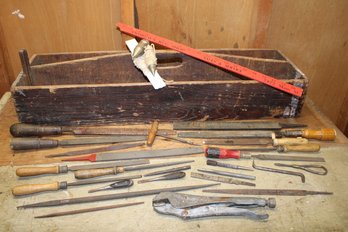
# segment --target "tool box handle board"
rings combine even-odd
[[[302,97],[303,89],[266,75],[236,64],[206,53],[175,42],[155,35],[135,28],[122,23],[118,23],[117,26],[122,32],[148,40],[152,42],[160,45],[177,51],[212,64],[225,69],[239,74],[260,82],[298,97]]]

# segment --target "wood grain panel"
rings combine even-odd
[[[0,19],[3,29],[10,60],[13,68],[13,74],[10,81],[14,81],[13,77],[17,75],[21,69],[17,52],[21,48],[27,48],[29,55],[36,53],[59,52],[90,51],[97,50],[112,50],[121,48],[121,36],[115,27],[115,23],[119,21],[120,17],[119,6],[120,8],[120,0],[76,0],[72,1],[66,0],[57,1],[53,0],[29,0],[25,1],[15,0],[0,2]],[[21,13],[25,16],[25,19],[20,19],[16,16],[11,14],[15,9],[20,9]]]
[[[348,80],[347,76],[348,70],[347,62],[348,58],[348,29],[347,25],[348,19],[348,1],[344,0],[331,1],[321,0],[315,0],[305,1],[297,0],[293,1],[279,0],[273,2],[273,7],[269,33],[267,39],[267,47],[281,50],[307,75],[310,80],[308,95],[315,103],[333,122],[337,123],[341,106],[346,107],[343,103],[345,97],[348,90]]]

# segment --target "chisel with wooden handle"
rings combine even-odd
[[[65,182],[67,181],[58,182],[58,181],[50,183],[42,184],[29,184],[19,185],[12,188],[12,194],[15,196],[21,196],[26,195],[43,192],[50,191],[55,191],[62,190],[66,189],[71,186],[76,186],[94,184],[119,181],[133,179],[137,179],[142,177],[142,175],[134,175],[132,176],[128,176],[113,178],[102,179],[92,180],[88,180],[72,182]]]
[[[307,129],[285,130],[281,131],[281,134],[286,137],[303,137],[309,139],[313,139],[325,141],[331,141],[335,140],[336,136],[337,133],[336,133],[335,129],[329,128],[322,128],[324,129],[315,130]]]
[[[156,168],[170,166],[188,163],[195,162],[192,160],[188,160],[190,161],[184,161],[172,162],[156,164],[145,165],[141,165],[128,167],[117,167],[107,168],[97,169],[81,170],[75,171],[75,178],[78,179],[85,179],[97,177],[107,175],[115,175],[119,173],[122,173],[126,171],[132,171],[139,170]]]
[[[88,145],[105,144],[109,144],[123,142],[145,141],[147,137],[143,136],[101,136],[97,137],[91,137],[85,138],[69,139],[57,140],[51,139],[29,138],[13,138],[11,141],[10,146],[12,150],[24,150],[39,149],[43,149],[61,147]]]
[[[16,175],[20,177],[25,177],[42,175],[47,174],[55,174],[66,173],[69,171],[85,170],[90,169],[105,168],[119,166],[128,166],[145,164],[149,164],[149,160],[124,160],[126,161],[108,162],[95,164],[83,165],[79,165],[69,166],[65,165],[47,166],[25,167],[21,167],[16,169]]]
[[[128,128],[102,127],[72,127],[50,126],[46,126],[27,124],[17,123],[10,126],[10,132],[13,137],[21,137],[40,136],[61,135],[65,134],[84,135],[140,135],[147,136],[150,129]],[[176,133],[172,130],[166,130],[164,129],[157,131],[157,134],[170,135],[175,135]]]

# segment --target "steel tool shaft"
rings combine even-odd
[[[254,180],[257,178],[254,176],[248,175],[237,173],[233,173],[224,171],[212,170],[202,169],[198,169],[199,172],[203,172],[213,174],[225,176],[228,176],[238,178],[245,179]]]
[[[37,218],[43,218],[54,217],[72,215],[79,214],[83,213],[92,212],[110,209],[125,207],[142,204],[145,202],[135,202],[133,203],[129,203],[121,204],[106,206],[96,207],[83,209],[67,211],[52,213],[34,217]]]
[[[253,183],[237,180],[231,178],[216,176],[203,174],[201,173],[191,172],[191,177],[201,179],[213,181],[219,182],[232,184],[239,185],[255,186],[255,184]]]
[[[173,192],[182,191],[201,188],[209,187],[218,185],[220,184],[205,184],[201,185],[194,185],[175,187],[155,189],[139,191],[112,194],[108,194],[95,196],[82,197],[76,198],[71,198],[56,200],[47,201],[24,205],[17,207],[17,209],[23,209],[37,207],[59,206],[66,205],[82,203],[96,202],[108,200],[112,200],[126,198],[136,197],[157,194],[161,192]]]
[[[130,179],[125,179],[127,180],[123,180],[115,182],[106,186],[105,186],[98,188],[89,190],[88,193],[92,193],[105,190],[109,190],[121,188],[124,188],[132,186],[135,183]]]
[[[207,160],[206,164],[208,165],[215,166],[224,167],[226,168],[237,169],[250,171],[254,171],[253,170],[252,168],[236,165],[226,163],[218,162],[214,160]]]
[[[175,168],[174,168],[158,171],[153,172],[142,175],[145,177],[148,176],[151,176],[163,174],[174,172],[186,170],[191,169],[191,166],[189,165],[184,166]]]
[[[172,173],[167,174],[157,177],[147,179],[141,180],[140,180],[137,182],[138,184],[150,182],[157,181],[166,180],[170,180],[183,178],[187,175],[183,172],[174,172]]]
[[[330,195],[334,194],[332,192],[312,191],[303,190],[291,189],[209,189],[205,190],[201,190],[204,192],[215,193],[230,194],[251,195],[271,195],[290,196],[296,196],[317,195]]]

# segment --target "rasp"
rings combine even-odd
[[[146,140],[146,136],[98,136],[94,137],[80,138],[59,140],[51,139],[29,138],[12,138],[10,146],[12,150],[23,150],[38,149],[53,148],[61,146],[61,147],[76,146],[84,145],[107,144],[123,142],[144,141]]]
[[[87,156],[65,159],[62,161],[85,161],[98,162],[103,161],[122,160],[133,159],[156,158],[169,157],[178,156],[182,156],[196,154],[203,154],[204,152],[203,148],[199,147],[187,147],[185,148],[160,149],[154,150],[131,151],[127,152],[117,152],[97,154],[92,154]]]
[[[130,192],[119,193],[94,196],[82,197],[74,198],[70,198],[40,202],[32,204],[24,205],[17,207],[17,209],[23,209],[37,207],[41,207],[58,206],[74,204],[83,203],[96,202],[108,200],[112,200],[125,198],[129,198],[157,194],[161,192],[174,192],[202,188],[219,185],[221,184],[204,184],[202,185],[194,185],[174,187],[155,189],[146,190]]]
[[[291,189],[210,189],[206,190],[203,190],[203,192],[215,193],[230,194],[251,195],[271,195],[290,196],[296,196],[317,195],[330,195],[334,194],[332,192],[312,191],[303,190]]]
[[[283,123],[268,121],[195,121],[191,122],[173,122],[173,130],[278,130],[286,128],[300,128],[308,126],[304,124]]]
[[[65,181],[59,182],[58,181],[50,183],[42,184],[27,184],[15,186],[12,190],[12,194],[15,196],[20,196],[32,194],[42,192],[51,191],[55,191],[67,189],[70,186],[76,186],[101,183],[107,182],[111,182],[125,180],[141,178],[143,176],[139,175],[132,175],[134,176],[129,176],[114,178],[102,179],[98,179],[86,181],[82,181],[70,182]]]
[[[41,175],[46,174],[55,174],[66,173],[69,171],[85,170],[90,169],[105,168],[121,166],[127,166],[136,165],[147,164],[150,162],[147,160],[124,160],[126,161],[109,162],[105,162],[96,164],[80,165],[71,166],[63,165],[50,166],[28,167],[21,167],[16,169],[16,175],[20,177],[24,177]]]

